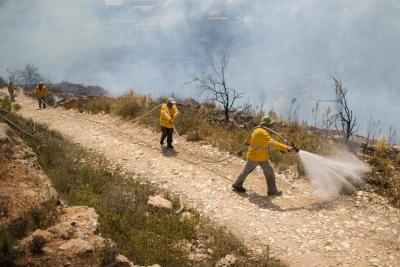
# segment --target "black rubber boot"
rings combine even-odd
[[[246,191],[246,189],[244,187],[240,186],[241,187],[234,185],[232,185],[233,192],[234,191],[240,193],[245,193]]]

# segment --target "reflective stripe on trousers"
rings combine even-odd
[[[244,182],[249,174],[259,165],[262,169],[265,177],[268,189],[268,193],[273,193],[277,192],[277,190],[274,171],[270,162],[271,161],[257,161],[247,160],[246,164],[243,170],[238,177],[234,184],[235,186],[242,187]]]

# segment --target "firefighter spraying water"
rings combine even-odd
[[[275,123],[270,116],[264,116],[261,120],[258,127],[253,130],[246,141],[246,143],[249,147],[247,154],[247,161],[245,166],[232,187],[235,192],[242,193],[246,192],[246,190],[243,186],[243,184],[248,175],[259,165],[262,169],[267,182],[268,192],[267,191],[268,196],[278,196],[282,195],[282,191],[278,191],[275,181],[275,174],[269,159],[269,147],[272,147],[283,152],[298,151],[298,149],[291,143],[280,137],[286,144],[281,143],[275,140],[270,136],[269,131],[273,131],[269,128]]]
[[[270,196],[279,196],[283,193],[277,189],[275,182],[275,176],[274,171],[268,157],[268,150],[270,146],[275,149],[282,151],[297,151],[306,175],[311,181],[316,188],[316,192],[321,199],[328,199],[338,195],[342,192],[354,192],[355,186],[363,183],[363,175],[368,171],[368,167],[354,155],[348,151],[340,150],[334,151],[330,157],[324,157],[297,148],[294,143],[287,140],[271,128],[274,122],[269,116],[264,116],[261,121],[258,127],[251,132],[246,143],[249,147],[246,165],[232,186],[234,191],[241,193],[247,192],[243,185],[247,176],[259,165],[263,171],[267,182],[268,190],[267,194]],[[279,138],[282,143],[275,140],[270,136],[270,133]]]

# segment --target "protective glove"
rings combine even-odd
[[[294,146],[294,144],[288,146],[288,150],[289,152],[294,151],[297,153],[299,152],[299,149]]]

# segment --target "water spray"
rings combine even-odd
[[[322,199],[326,200],[339,195],[343,192],[355,192],[356,186],[364,183],[363,176],[369,169],[367,165],[350,152],[342,149],[338,149],[332,153],[331,157],[324,157],[313,153],[298,149],[294,144],[294,143],[286,139],[275,131],[269,128],[266,128],[280,139],[286,144],[292,146],[298,154],[306,175],[311,181],[315,187],[317,195]]]

